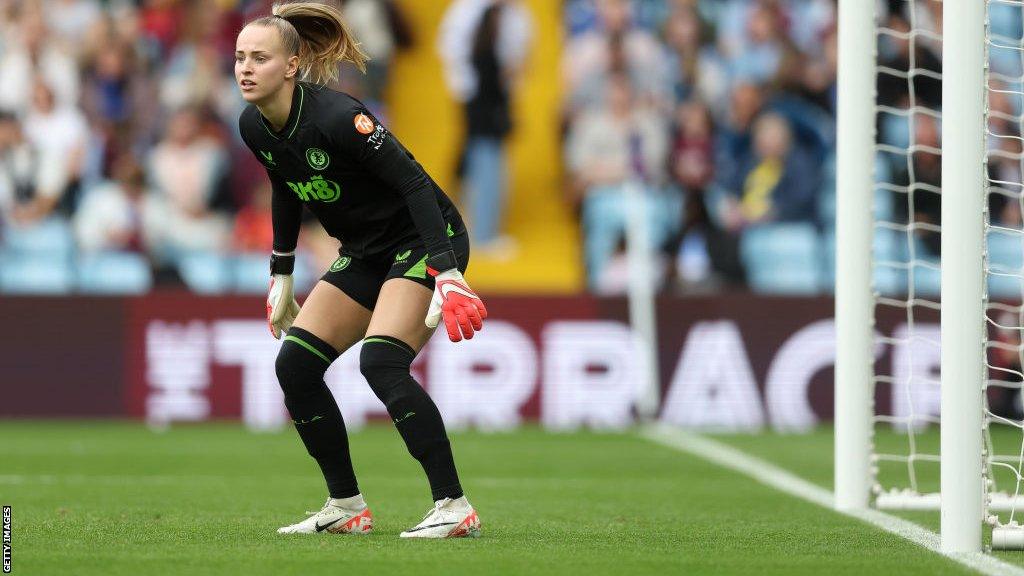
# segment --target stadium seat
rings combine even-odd
[[[138,254],[121,252],[104,252],[81,256],[78,263],[78,287],[81,292],[97,294],[143,294],[151,288],[153,281],[150,266],[146,258]]]
[[[783,223],[757,226],[745,231],[741,239],[741,255],[747,272],[749,285],[755,292],[775,294],[816,294],[822,287],[822,259],[818,233],[813,225],[802,223]]]
[[[882,188],[876,187],[874,196],[873,209],[873,216],[876,221],[892,221],[894,217],[895,201],[903,196]],[[881,154],[877,154],[875,158],[874,167],[874,181],[877,183],[891,183],[893,178],[891,166],[885,157]]]
[[[917,298],[938,298],[941,293],[941,271],[934,267],[917,264],[913,268],[914,296]]]
[[[234,290],[240,293],[249,294],[262,294],[267,291],[269,278],[269,259],[266,253],[246,253],[235,256],[233,260],[234,280]]]
[[[74,250],[74,242],[71,227],[66,221],[58,217],[52,217],[26,227],[15,226],[5,227],[3,243],[4,249],[9,252],[19,254],[43,256],[50,258],[57,257],[69,257]]]
[[[903,114],[894,114],[886,112],[879,114],[880,120],[880,128],[879,141],[897,148],[905,149],[910,145],[911,137],[911,127],[909,115]]]
[[[1024,237],[1016,233],[989,232],[987,236],[987,248],[990,272],[987,277],[989,296],[996,299],[1020,298],[1022,294],[1022,280],[1017,276],[1024,267]],[[999,273],[1011,273],[1016,275],[1004,275]]]
[[[906,264],[908,251],[905,233],[883,228],[875,227],[873,241],[873,289],[880,294],[886,296],[901,296],[906,294],[908,283],[908,270],[904,267],[885,265],[885,263]]]
[[[821,237],[822,243],[822,260],[823,264],[822,281],[822,288],[829,293],[834,293],[835,287],[836,257],[836,247],[835,228],[829,227],[824,230]]]
[[[269,279],[269,256],[264,253],[243,253],[233,257],[231,265],[233,272],[232,289],[240,293],[249,294],[262,294],[267,291]],[[297,294],[304,294],[309,292],[318,279],[321,272],[307,255],[301,253],[297,255],[294,273],[294,289]]]
[[[299,253],[296,260],[294,285],[296,294],[306,294],[311,290],[325,270],[320,268],[311,256],[307,253]]]
[[[23,254],[7,251],[0,258],[3,264],[0,268],[0,291],[11,294],[36,294],[57,295],[70,293],[74,283],[72,271],[67,258],[42,258],[37,255]]]
[[[202,294],[220,294],[229,291],[232,287],[232,272],[230,259],[222,254],[207,252],[195,252],[179,256],[178,261],[178,270],[186,284],[192,291]]]

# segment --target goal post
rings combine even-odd
[[[941,543],[945,552],[981,551],[984,514],[983,411],[985,326],[984,321],[984,240],[986,119],[985,3],[978,0],[944,0],[942,21],[954,24],[943,29],[943,77],[942,159],[941,308]]]
[[[1024,549],[1024,297],[1024,0],[902,0],[886,3],[839,0],[836,241],[835,502],[836,509],[940,510],[942,550],[949,553],[971,553],[983,550],[989,525],[992,549]],[[875,404],[875,385],[891,393],[888,412]],[[891,354],[891,367],[875,363],[876,352]],[[902,317],[904,321],[889,333],[889,320]],[[887,99],[875,87],[887,85]],[[886,426],[895,433],[876,436]],[[941,206],[941,217],[927,207]],[[934,427],[940,424],[936,449]]]
[[[840,0],[838,7],[838,122],[836,204],[836,245],[835,319],[837,334],[835,402],[835,506],[842,510],[864,509],[868,506],[871,485],[870,462],[873,401],[872,372],[872,333],[873,301],[871,289],[872,199],[875,134],[875,1]]]

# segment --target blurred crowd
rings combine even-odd
[[[602,294],[623,291],[628,275],[624,238],[628,220],[630,191],[639,191],[650,242],[658,249],[655,281],[668,288],[703,289],[745,285],[750,279],[749,265],[766,242],[747,243],[748,231],[775,223],[796,225],[812,243],[822,228],[832,224],[820,201],[833,183],[829,165],[833,163],[836,71],[836,6],[834,0],[571,0],[566,3],[566,22],[569,35],[563,56],[566,91],[564,122],[568,198],[579,213],[589,287]]]
[[[260,166],[237,137],[237,118],[245,104],[233,82],[234,38],[245,21],[270,12],[271,2],[262,0],[0,0],[0,250],[6,271],[0,274],[0,290],[11,292],[144,291],[157,284],[182,285],[211,292],[264,290],[267,276],[266,252],[271,244],[269,188]],[[392,56],[412,41],[409,27],[391,0],[344,0],[343,13],[372,59],[367,74],[344,74],[341,88],[357,96],[386,118],[383,95]],[[337,245],[314,223],[302,237],[313,259],[332,261]]]
[[[651,280],[664,290],[688,292],[746,287],[769,292],[818,293],[832,289],[835,207],[836,0],[564,0],[562,143],[565,199],[578,217],[588,289],[597,293],[621,293],[629,282],[626,230],[631,219],[642,223],[657,254]],[[263,290],[270,234],[269,189],[259,164],[238,140],[236,125],[244,103],[233,83],[234,36],[244,22],[271,9],[268,0],[0,0],[0,291],[147,290],[154,285],[185,283],[197,291]],[[876,236],[876,259],[938,258],[941,80],[941,1],[879,0],[877,219],[893,222],[892,237]],[[463,108],[466,130],[461,153],[459,197],[481,253],[502,251],[511,242],[500,224],[507,199],[507,140],[513,128],[511,96],[533,41],[533,25],[524,0],[452,0],[443,15],[434,52],[442,58],[448,90]],[[1008,4],[991,3],[989,170],[993,182],[1021,182],[1021,58],[1021,13]],[[417,41],[396,0],[343,0],[343,12],[371,58],[368,74],[343,73],[340,88],[358,96],[387,121],[384,93],[394,55]],[[302,236],[310,276],[338,247],[313,221]],[[992,194],[992,220],[1020,226],[1021,204],[1012,193]]]
[[[658,254],[652,281],[670,291],[722,290],[735,285],[776,293],[823,293],[834,288],[837,29],[836,0],[568,0],[566,6],[564,134],[568,199],[579,214],[589,288],[600,293],[622,293],[630,276],[625,241],[631,198],[643,197],[644,222]],[[883,293],[937,295],[941,180],[942,4],[936,0],[874,0],[878,10],[876,195],[872,200],[875,214],[875,261],[902,263],[876,274],[876,288]],[[990,217],[993,223],[1013,228],[1021,227],[1021,115],[1024,111],[1020,45],[1024,37],[1021,11],[1011,4],[989,3],[989,139]],[[1013,270],[1021,268],[1019,239],[991,235],[987,246],[991,260]],[[1020,290],[998,278],[989,285],[994,294]]]

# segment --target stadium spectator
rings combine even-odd
[[[583,33],[568,42],[563,53],[563,71],[568,93],[568,115],[571,119],[584,108],[601,105],[609,75],[625,71],[633,86],[634,97],[667,110],[671,101],[671,76],[666,68],[665,48],[651,32],[634,25],[631,14],[631,3],[625,0],[597,0],[598,27]]]
[[[833,28],[824,34],[820,52],[800,53],[799,67],[797,71],[800,83],[796,88],[796,92],[802,95],[808,102],[817,106],[822,110],[830,114],[830,121],[834,118],[836,111],[836,87],[838,56],[838,41],[837,30]]]
[[[836,29],[836,2],[832,0],[804,0],[797,2],[790,2],[786,5],[788,9],[787,22],[788,34],[795,46],[801,53],[811,56],[821,54],[826,50]]]
[[[912,204],[912,213],[908,214],[907,202],[898,199],[894,207],[897,220],[901,222],[938,225],[941,220],[941,197],[938,191],[941,186],[941,145],[938,121],[932,115],[920,113],[913,116],[912,123],[914,148],[909,160],[903,155],[890,154],[889,160],[893,163],[893,182],[899,186],[908,188],[913,182],[915,186],[910,199]],[[941,234],[918,227],[915,232],[927,252],[920,255],[936,257],[940,254]]]
[[[102,16],[101,6],[92,0],[46,0],[44,4],[48,21],[54,37],[67,49],[75,53],[80,50],[85,36]]]
[[[40,76],[53,91],[58,106],[77,105],[79,96],[79,72],[75,61],[51,39],[44,14],[40,5],[28,2],[21,5],[16,27],[11,31],[9,42],[5,39],[5,48],[0,60],[0,108],[22,114],[28,110],[31,102],[33,83],[25,80]]]
[[[271,206],[272,188],[268,182],[257,187],[248,204],[242,207],[235,217],[232,244],[235,249],[242,252],[266,252],[268,246],[272,246],[273,240],[271,213]],[[337,246],[333,246],[333,254],[336,259]]]
[[[219,251],[225,247],[230,236],[230,223],[225,215],[212,210],[218,186],[225,167],[225,150],[219,142],[203,134],[200,114],[196,109],[186,108],[173,115],[168,122],[165,137],[151,152],[148,162],[148,171],[161,202],[165,203],[167,212],[157,232],[155,249],[159,260],[164,263],[173,262],[178,256],[191,251]]]
[[[999,137],[989,149],[996,152],[989,155],[988,166],[988,172],[994,189],[988,194],[990,220],[995,224],[1019,230],[1024,224],[1024,217],[1021,210],[1021,203],[1018,199],[1008,196],[1005,183],[1015,183],[1024,182],[1024,173],[1021,168],[1020,158],[1024,155],[1020,138],[1014,130]]]
[[[182,26],[190,23],[184,18],[186,5],[178,0],[143,0],[140,4],[139,24],[142,36],[150,46],[154,58],[162,61],[170,52],[178,41]]]
[[[1022,224],[1020,202],[1007,193],[1007,183],[1024,182],[1020,160],[1022,152],[1020,133],[1014,103],[1009,94],[1012,90],[1004,82],[994,79],[990,81],[993,89],[988,96],[989,116],[988,120],[989,130],[986,146],[988,150],[997,151],[988,156],[988,176],[993,181],[992,190],[988,195],[990,217],[994,223],[1014,228],[1020,228]]]
[[[713,255],[718,269],[730,280],[740,280],[745,276],[740,264],[739,249],[741,233],[749,226],[772,222],[814,222],[816,215],[816,195],[821,184],[819,172],[814,166],[810,155],[794,143],[792,128],[786,118],[776,113],[765,113],[753,123],[751,149],[737,164],[734,171],[720,171],[717,185],[721,190],[715,204],[709,208],[715,213],[714,221],[720,226],[715,234]]]
[[[42,150],[35,148],[25,136],[22,125],[12,113],[0,112],[0,213],[3,217],[2,222],[9,233],[10,229],[31,227],[48,218],[59,203],[65,182],[61,167],[63,159],[55,155],[52,149]]]
[[[675,129],[671,157],[671,165],[672,175],[676,182],[685,189],[692,202],[699,204],[704,191],[714,176],[714,156],[713,125],[709,110],[702,102],[697,100],[683,102],[676,108]]]
[[[602,277],[621,243],[625,229],[625,186],[630,185],[639,187],[646,201],[647,210],[644,216],[651,234],[650,241],[656,247],[660,247],[674,234],[680,220],[681,204],[678,194],[666,190],[669,142],[667,123],[654,108],[640,105],[634,99],[630,80],[624,73],[611,75],[605,106],[588,111],[574,124],[568,138],[566,153],[567,164],[582,205],[582,223],[588,283],[593,290],[603,285],[617,286],[622,285]]]
[[[102,175],[113,174],[120,157],[131,153],[155,167],[157,157],[179,159],[164,162],[164,174],[150,173],[155,205],[164,205],[204,231],[182,239],[210,247],[217,236],[230,245],[231,229],[245,229],[250,240],[258,239],[258,191],[264,176],[235,139],[227,146],[241,102],[235,91],[219,88],[231,81],[228,63],[235,33],[245,18],[269,10],[270,0],[207,3],[177,0],[102,2],[98,0],[0,0],[0,106],[24,122],[5,121],[7,134],[19,134],[2,154],[18,160],[0,170],[3,223],[44,221],[57,208],[75,211],[73,194],[66,194],[66,182],[80,180],[91,195]],[[601,186],[582,186],[590,178],[573,165],[570,151],[589,149],[579,142],[594,141],[595,118],[607,116],[608,86],[620,75],[628,79],[632,113],[645,118],[641,133],[658,128],[663,143],[658,185],[630,165],[624,180],[637,179],[656,191],[671,181],[687,195],[686,210],[669,228],[688,233],[702,229],[704,203],[711,207],[706,248],[718,270],[736,234],[718,234],[715,193],[726,176],[746,173],[754,156],[752,125],[767,110],[787,119],[793,150],[812,159],[804,180],[818,183],[818,164],[835,153],[832,132],[835,107],[835,4],[834,0],[570,0],[564,4],[567,37],[563,54],[569,196],[592,217]],[[520,0],[457,0],[439,32],[447,82],[465,108],[471,136],[466,139],[467,200],[500,223],[503,158],[492,145],[505,140],[510,75],[520,68],[531,36]],[[940,71],[941,3],[889,0],[881,4],[881,22],[898,33],[880,36],[879,64],[907,72],[912,58],[918,70]],[[340,86],[367,97],[377,109],[394,50],[409,41],[409,31],[395,0],[342,0],[342,5],[365,49],[374,57],[369,76],[342,75],[352,82]],[[879,103],[904,110],[913,103],[938,109],[942,85],[927,73],[917,73],[912,82],[884,74],[879,77]],[[192,139],[203,143],[172,147],[162,128],[181,106],[213,112]],[[503,71],[489,76],[471,41],[492,4],[501,4],[501,23],[489,46]],[[903,148],[921,136],[904,115],[879,114],[879,140]],[[1003,6],[993,6],[992,32],[1013,37],[1020,29],[1020,15]],[[992,49],[992,70],[1011,76],[1020,74],[1019,53]],[[1014,207],[995,198],[992,217],[1015,222]],[[990,106],[1014,119],[1020,112],[992,92]],[[335,247],[318,237],[314,225],[306,241],[328,256]],[[924,219],[937,217],[924,192],[913,208]],[[992,159],[990,173],[1014,176],[1012,162]],[[930,179],[932,159],[915,158],[921,169],[916,180]],[[893,160],[894,181],[907,181],[905,160]],[[500,225],[488,226],[480,215],[472,228],[483,236],[490,227],[500,239]],[[607,201],[602,222],[623,221]],[[689,235],[688,254],[702,253],[699,236]],[[991,129],[1016,135],[1015,128],[997,118]],[[247,206],[237,226],[228,213],[236,206]],[[682,252],[678,233],[663,248]],[[630,132],[612,147],[630,151]],[[912,42],[904,36],[912,20],[919,29]],[[584,220],[584,237],[594,238],[592,220]],[[476,203],[472,189],[493,191]],[[592,272],[593,249],[585,249],[587,270]],[[87,154],[79,159],[72,152],[84,141]],[[35,98],[37,81],[52,93]],[[1013,155],[1012,142],[992,142]],[[610,235],[613,255],[622,237]],[[70,168],[38,171],[46,163]],[[230,188],[220,184],[230,167]],[[207,157],[193,151],[202,149],[215,151]],[[606,266],[609,278],[622,277]],[[176,245],[166,238],[155,246]],[[73,137],[44,137],[52,132]]]
[[[698,283],[706,278],[710,267],[706,243],[709,224],[705,206],[705,192],[715,176],[714,151],[714,128],[709,110],[700,100],[681,102],[676,111],[674,132],[670,160],[670,169],[672,180],[681,189],[685,199],[685,211],[678,236],[669,245],[669,253],[677,253],[680,264],[677,275],[686,283]]]
[[[52,169],[58,171],[55,180],[59,177],[60,193],[66,211],[70,212],[74,206],[78,187],[82,177],[89,136],[89,129],[85,117],[76,106],[66,104],[58,107],[55,101],[53,92],[42,80],[36,80],[32,87],[32,96],[30,108],[24,119],[24,133],[30,144],[42,155],[59,159],[59,165],[55,163]]]
[[[17,16],[15,3],[10,1],[2,1],[0,4],[0,55],[4,54],[5,48],[11,43],[10,39],[14,36],[17,25]]]
[[[229,106],[223,110],[218,107],[223,103],[234,104],[238,99],[229,97],[233,84],[225,72],[229,61],[227,55],[232,53],[233,47],[225,46],[221,34],[225,13],[217,4],[200,3],[193,6],[185,13],[191,25],[179,31],[177,43],[170,49],[160,88],[161,102],[165,109],[174,110],[187,106],[212,106],[222,113],[226,121],[237,116],[240,106]]]
[[[59,198],[60,191],[59,182],[54,181],[53,176],[57,174],[57,169],[49,169],[54,159],[42,155],[29,144],[21,125],[12,113],[0,112],[0,212],[5,229],[14,225],[30,225],[50,212]]]
[[[439,50],[446,63],[446,76],[450,90],[463,107],[466,134],[462,154],[464,195],[470,218],[470,234],[477,251],[495,256],[508,256],[512,240],[501,233],[508,183],[505,143],[512,129],[511,95],[516,79],[521,69],[531,41],[532,24],[524,8],[516,0],[459,0],[449,8],[442,23]]]
[[[815,171],[806,152],[794,146],[792,129],[784,116],[766,112],[754,124],[752,153],[740,163],[740,171],[723,175],[726,195],[724,204],[720,206],[722,221],[728,231],[735,232],[749,225],[772,221],[798,221],[813,222],[815,215],[815,195],[819,184],[814,177]]]
[[[878,74],[877,104],[901,108],[918,105],[936,109],[941,107],[942,82],[934,75],[941,72],[941,50],[923,41],[910,42],[910,24],[900,11],[892,10],[885,20],[885,27],[894,32],[880,36],[878,61],[880,66],[906,74],[911,71],[911,55],[917,71],[928,71],[914,74],[911,81],[892,74]],[[910,101],[911,96],[910,89],[913,83],[915,103]]]
[[[160,113],[156,78],[146,70],[147,64],[132,30],[123,30],[133,17],[127,10],[120,16],[125,20],[120,24],[113,17],[100,20],[90,32],[82,58],[82,108],[92,125],[94,143],[90,162],[95,173],[104,174],[111,171],[114,160],[123,153],[150,145]]]
[[[728,54],[730,71],[732,78],[739,81],[763,84],[772,80],[778,71],[783,55],[782,17],[778,5],[774,3],[759,2],[753,4],[747,21],[745,33],[740,37],[744,40],[737,43]]]
[[[718,174],[734,174],[738,171],[741,160],[749,155],[752,143],[752,131],[755,120],[764,108],[764,92],[759,86],[747,83],[739,83],[733,87],[726,107],[719,106],[719,129],[716,138],[716,160],[718,164]]]
[[[664,33],[667,50],[667,70],[670,75],[672,86],[672,95],[676,102],[699,98],[706,102],[715,102],[727,96],[729,86],[727,71],[723,60],[708,35],[707,28],[701,20],[693,4],[689,3],[677,3],[665,22]]]
[[[163,215],[154,193],[146,187],[145,176],[141,164],[128,153],[118,158],[114,163],[110,180],[104,181],[86,190],[80,206],[75,214],[73,222],[78,247],[84,254],[107,251],[126,251],[144,253],[148,251],[151,241],[147,239],[152,232],[160,229],[158,221]]]
[[[353,33],[360,41],[361,47],[370,57],[365,74],[361,74],[347,64],[343,64],[340,79],[340,88],[362,100],[382,121],[387,122],[384,101],[385,91],[389,84],[392,61],[398,52],[411,46],[413,42],[412,30],[398,3],[393,0],[343,0],[342,5],[343,13]]]

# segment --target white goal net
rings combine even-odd
[[[942,547],[948,551],[975,551],[983,547],[1024,549],[1024,244],[1024,0],[891,0],[868,2],[840,1],[840,45],[837,312],[836,492],[838,508],[942,509]]]
[[[977,46],[984,44],[984,121],[974,129],[984,135],[983,175],[973,188],[946,182],[947,193],[977,194],[984,211],[951,213],[943,198],[942,134],[947,134],[947,180],[953,156],[962,157],[963,145],[951,152],[953,121],[949,119],[956,106],[947,102],[944,121],[943,92],[970,100],[970,90],[951,90],[949,83],[970,82],[962,71],[943,70],[943,3],[939,0],[890,0],[877,3],[874,108],[874,178],[871,261],[873,350],[864,353],[869,362],[874,357],[868,479],[873,505],[883,509],[937,510],[948,495],[940,496],[940,468],[950,476],[940,457],[939,412],[944,406],[945,427],[957,426],[956,435],[981,437],[982,444],[947,442],[947,430],[942,431],[942,452],[978,462],[985,496],[981,513],[992,530],[992,547],[1024,549],[1024,408],[1021,397],[1024,374],[1024,117],[1024,0],[987,0],[983,34],[978,26]],[[982,303],[984,331],[983,353],[964,352],[976,366],[981,385],[966,391],[982,401],[981,415],[964,418],[940,387],[961,384],[939,374],[951,351],[940,342],[958,328],[940,324],[956,300],[958,311],[973,309],[962,305],[964,298]],[[941,249],[950,250],[965,228],[959,225],[973,218],[983,220],[981,252],[972,258],[946,258],[947,271],[940,266]],[[953,290],[941,291],[940,280],[957,274],[981,276],[982,293],[970,294],[970,279]],[[962,540],[950,539],[950,549],[963,549]],[[837,419],[837,463],[841,442]],[[940,295],[947,294],[947,310],[943,310]],[[982,264],[955,269],[966,261]],[[958,497],[969,501],[970,487]],[[972,404],[962,406],[965,411],[977,413]],[[957,30],[958,42],[968,37]],[[837,317],[843,305],[837,297]],[[971,509],[968,501],[959,510]]]
[[[928,427],[939,422],[940,393],[938,367],[940,340],[938,319],[940,286],[941,132],[941,3],[935,0],[902,0],[883,4],[878,13],[876,71],[876,146],[872,275],[875,317],[875,349],[882,355],[874,374],[877,403],[874,417],[873,486],[876,505],[886,508],[938,508],[938,436]]]
[[[1024,242],[1024,181],[1022,177],[1024,133],[1024,3],[1020,0],[989,0],[985,36],[987,61],[986,88],[985,150],[986,178],[982,191],[985,196],[985,319],[987,331],[985,355],[984,403],[985,456],[988,497],[988,521],[994,528],[1018,525],[1022,519],[1022,465],[1024,461],[1024,429],[1021,399],[1023,349],[1021,335],[1024,330],[1024,262],[1022,258]],[[1014,547],[1021,547],[1024,542],[1010,544]]]

